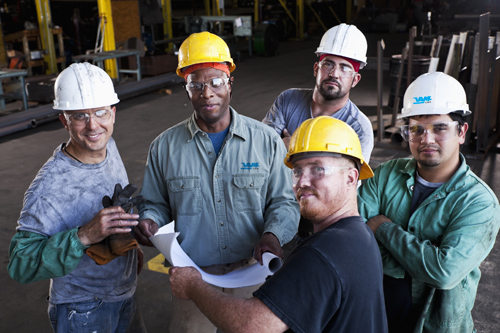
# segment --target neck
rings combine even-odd
[[[346,204],[339,210],[333,213],[322,220],[313,223],[313,232],[315,233],[320,231],[335,223],[344,218],[356,216],[360,216],[357,207],[357,203],[355,206],[348,204]],[[358,201],[354,201],[355,204]]]
[[[65,154],[71,158],[79,162],[86,164],[97,164],[102,162],[106,157],[106,148],[102,151],[91,151],[85,148],[73,143],[74,142],[70,141],[65,145],[64,150]]]
[[[417,163],[417,169],[420,176],[427,181],[433,183],[443,183],[448,181],[456,173],[460,166],[460,159],[461,158],[457,157],[456,163],[451,165],[439,165],[430,167],[422,165],[419,163]]]
[[[320,116],[331,116],[339,110],[345,106],[349,98],[349,94],[347,94],[343,97],[338,99],[329,100],[325,100],[321,94],[316,90],[315,90],[313,94],[313,99],[311,105],[311,110],[313,118]]]

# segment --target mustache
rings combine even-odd
[[[332,82],[330,83],[335,83],[340,86],[340,83],[337,79],[333,78],[329,78],[324,80],[323,79],[323,83],[327,83]]]
[[[426,145],[424,146],[420,146],[418,147],[418,151],[420,152],[427,149],[432,149],[438,151],[440,151],[440,149],[439,145]]]
[[[296,193],[296,197],[299,197],[305,194],[311,194],[317,196],[317,194],[318,194],[316,190],[310,187],[307,187],[303,188],[299,188]]]

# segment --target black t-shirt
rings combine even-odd
[[[382,280],[383,272],[379,248],[373,234],[360,216],[345,218],[314,234],[301,243],[292,253],[281,269],[277,272],[258,290],[254,294],[294,332],[352,332],[375,333],[387,332],[387,324],[384,304]]]

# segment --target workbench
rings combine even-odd
[[[81,55],[74,56],[72,57],[73,61],[77,62],[86,61],[91,61],[98,66],[104,70],[104,62],[105,60],[121,58],[122,57],[135,56],[136,58],[137,69],[120,69],[119,62],[120,61],[116,61],[117,65],[117,80],[120,81],[120,73],[128,73],[137,75],[137,81],[140,81],[141,79],[140,58],[139,60],[140,50],[114,50],[110,51],[106,51]]]
[[[0,80],[7,78],[15,77],[19,77],[21,83],[21,87],[23,99],[23,104],[24,110],[27,110],[28,108],[27,98],[25,86],[25,82],[24,77],[29,73],[25,70],[21,69],[0,69]],[[3,90],[2,84],[0,81],[0,108],[2,111],[5,110],[5,98]]]
[[[28,75],[32,76],[32,67],[45,65],[43,57],[40,59],[32,59],[32,51],[29,44],[30,41],[37,41],[37,51],[42,50],[42,47],[40,37],[39,30],[35,29],[36,30],[24,30],[9,34],[4,36],[4,43],[16,43],[21,42],[23,46],[23,52],[26,60],[26,66],[28,71]],[[56,63],[60,64],[64,70],[65,64],[65,55],[63,39],[63,33],[62,28],[52,28],[52,34],[57,36],[59,55],[56,59]]]

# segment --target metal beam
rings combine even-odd
[[[99,13],[101,28],[102,28],[103,48],[104,51],[111,51],[116,49],[113,21],[112,15],[111,0],[97,0],[98,4]],[[117,68],[116,59],[105,60],[105,69],[112,79],[117,79]]]
[[[52,24],[50,7],[49,0],[36,0],[36,4],[39,27],[39,31],[41,38],[42,43],[42,47],[44,50],[44,60],[48,65],[48,69],[46,70],[46,74],[54,74],[58,73],[54,43],[52,31]],[[26,53],[25,58],[26,56],[29,62],[30,59],[30,55]]]

